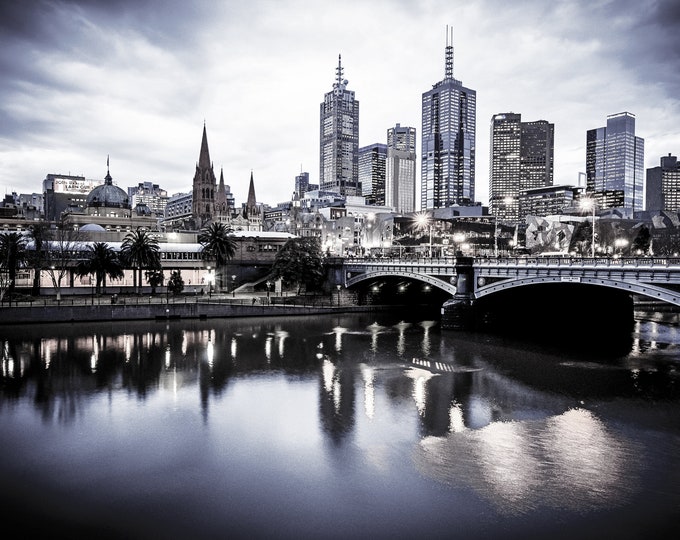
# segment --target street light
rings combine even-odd
[[[232,297],[235,297],[235,283],[236,275],[232,275]]]
[[[269,300],[270,294],[270,289],[272,284],[271,281],[268,280],[266,283],[267,291],[267,297]]]
[[[595,257],[595,215],[596,203],[593,198],[587,198],[581,200],[580,204],[581,208],[587,211],[592,209],[592,222],[591,253],[591,257]]]
[[[428,256],[432,258],[432,220],[427,212],[420,212],[416,217],[416,221],[419,227],[423,229],[428,226],[429,232],[429,249]]]
[[[338,308],[340,305],[340,294],[341,286],[340,284],[336,285],[336,286],[338,293]]]

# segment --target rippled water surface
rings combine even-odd
[[[297,318],[79,324],[2,327],[2,390],[0,394],[1,488],[0,510],[4,525],[15,527],[17,539],[41,532],[53,538],[235,538],[647,538],[679,527],[680,504],[680,333],[673,320],[637,322],[628,354],[616,357],[564,348],[557,342],[536,345],[516,339],[439,330],[438,321],[413,315],[367,314]]]

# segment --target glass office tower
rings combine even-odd
[[[587,131],[586,144],[586,190],[589,196],[594,197],[599,208],[625,208],[640,212],[643,208],[644,170],[644,139],[635,136],[635,116],[627,112],[608,115],[606,127],[598,128]]]
[[[387,134],[387,158],[385,188],[385,205],[392,207],[399,213],[409,213],[415,211],[416,183],[416,128],[403,126],[397,123],[395,127],[388,129]]]
[[[447,27],[447,42],[445,52],[445,79],[433,85],[432,89],[422,94],[422,144],[421,167],[421,209],[426,210],[474,203],[475,195],[475,134],[476,112],[476,92],[463,86],[461,82],[453,78],[453,37],[449,38],[449,32]]]
[[[355,92],[347,90],[348,81],[344,78],[340,54],[336,71],[336,81],[333,85],[333,90],[324,95],[324,102],[320,104],[320,190],[336,192],[344,196],[352,196],[361,195],[359,188],[358,158],[359,150],[359,103],[355,98]]]
[[[359,181],[361,186],[362,194],[365,198],[367,204],[383,206],[385,203],[385,173],[387,153],[387,146],[382,143],[375,143],[359,149]]]
[[[521,210],[521,197],[529,190],[553,185],[554,168],[554,125],[544,120],[521,122],[521,114],[511,113],[493,115],[491,123],[490,166],[490,212],[500,220],[515,223],[522,221],[525,216]]]

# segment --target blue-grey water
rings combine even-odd
[[[514,338],[440,330],[438,322],[416,314],[376,313],[303,317],[2,326],[2,389],[0,395],[0,509],[4,538],[344,538],[655,538],[680,531],[680,330],[675,320],[637,321],[626,354],[615,356],[587,349],[583,352],[553,341],[541,345]],[[578,330],[564,337],[564,344],[578,340]]]

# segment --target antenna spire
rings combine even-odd
[[[445,60],[445,79],[453,79],[453,28],[451,25],[450,32],[450,41],[449,38],[449,27],[447,24],[446,29],[446,37]]]

